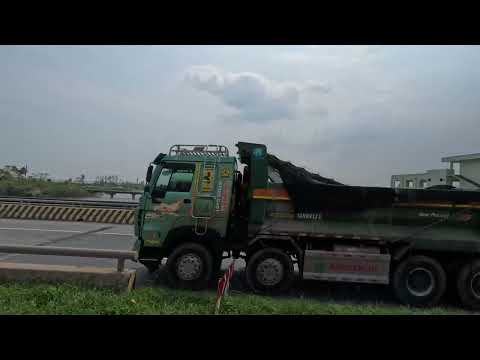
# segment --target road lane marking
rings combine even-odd
[[[110,235],[128,236],[134,236],[134,234],[117,233],[116,233],[107,232],[103,233],[99,233],[99,234]]]
[[[68,233],[82,233],[85,231],[73,230],[66,230],[50,229],[46,229],[26,228],[0,228],[0,230],[10,230],[31,231],[49,232]],[[109,232],[105,232],[103,233],[99,233],[97,234],[106,235],[129,236],[133,236],[134,234],[119,233]]]

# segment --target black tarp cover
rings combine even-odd
[[[394,202],[430,202],[463,204],[468,203],[480,203],[480,192],[476,191],[446,190],[430,190],[396,189],[380,187],[347,186],[332,179],[326,178],[282,160],[271,154],[267,154],[268,165],[276,169],[279,173],[293,203],[296,213],[309,213],[330,210],[351,210],[356,211],[371,208],[382,208],[391,207]]]

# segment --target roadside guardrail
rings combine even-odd
[[[116,269],[109,267],[77,266],[49,264],[38,264],[19,262],[10,262],[0,261],[0,283],[7,282],[37,282],[56,283],[71,282],[92,285],[96,287],[106,287],[120,289],[125,289],[130,292],[135,286],[136,274],[136,269],[125,269],[125,260],[138,261],[137,253],[133,251],[81,248],[75,248],[44,246],[6,245],[0,244],[0,253],[38,255],[50,255],[80,257],[117,259],[117,265]]]
[[[31,255],[53,255],[64,256],[79,257],[102,258],[110,258],[118,260],[117,267],[117,272],[121,272],[124,270],[125,260],[137,261],[138,254],[133,251],[117,250],[101,249],[79,248],[44,246],[11,245],[6,245],[0,244],[0,253],[28,254]]]

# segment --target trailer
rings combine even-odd
[[[442,299],[448,287],[454,288],[465,308],[480,309],[480,192],[425,189],[398,189],[375,187],[349,186],[307,171],[268,153],[265,144],[238,142],[238,160],[223,145],[173,145],[168,154],[160,153],[148,167],[145,188],[136,212],[135,231],[139,261],[154,272],[165,258],[168,281],[175,288],[202,289],[217,278],[224,257],[243,258],[246,262],[246,279],[250,288],[257,293],[272,294],[283,293],[293,286],[296,276],[295,265],[300,278],[334,282],[372,283],[390,286],[400,302],[414,306],[434,306]],[[238,161],[244,165],[243,173],[238,170]]]

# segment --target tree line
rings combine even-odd
[[[0,169],[0,180],[16,180],[29,179],[45,181],[52,181],[49,173],[42,172],[32,173],[30,176],[28,169],[26,165],[22,167],[18,167],[14,165],[7,165]],[[97,176],[92,184],[97,185],[121,185],[132,184],[127,181],[122,181],[119,176],[115,175],[109,175],[107,176]],[[86,184],[86,178],[85,174],[82,174],[74,179],[69,179],[64,182],[72,182],[80,184]],[[137,185],[139,182],[137,178]],[[144,182],[142,181],[140,184]]]

